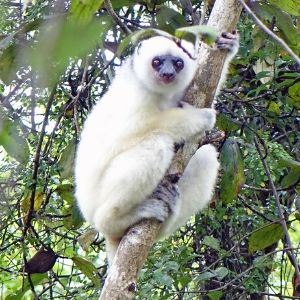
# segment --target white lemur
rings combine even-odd
[[[186,104],[177,105],[194,76],[197,65],[194,45],[183,41],[179,47],[174,40],[161,36],[156,36],[143,41],[137,46],[132,56],[128,58],[120,68],[107,92],[95,106],[85,122],[78,148],[75,167],[76,193],[78,204],[85,219],[105,236],[109,263],[111,263],[121,238],[129,227],[145,218],[155,218],[162,222],[160,237],[169,235],[186,222],[188,218],[207,205],[211,198],[217,176],[219,165],[215,148],[211,145],[202,146],[191,159],[178,183],[178,198],[167,203],[151,195],[164,176],[169,167],[174,154],[174,143],[180,143],[203,131],[212,129],[215,123],[216,114],[214,109],[198,109]],[[236,43],[236,35],[225,34],[219,40],[218,47],[226,49],[233,48]]]

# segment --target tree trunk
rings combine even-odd
[[[132,227],[122,239],[101,293],[100,300],[116,300],[120,299],[124,300],[133,298],[137,287],[137,279],[138,273],[147,257],[148,252],[155,241],[157,235],[160,228],[160,224],[157,220],[152,219],[148,220],[144,220]],[[193,105],[200,108],[205,107],[211,107],[218,87],[227,53],[223,51],[212,49],[202,43],[199,53],[199,65],[197,73],[186,95],[185,100]],[[207,25],[211,26],[221,33],[225,31],[229,32],[235,29],[241,11],[241,7],[238,0],[216,0]],[[198,148],[198,144],[194,142],[189,142],[176,155],[170,169],[170,173],[182,173],[189,160]]]

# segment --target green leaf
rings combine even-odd
[[[90,22],[85,24],[78,22],[71,18],[58,18],[53,22],[48,22],[41,27],[37,44],[35,46],[34,50],[30,52],[30,59],[35,70],[39,71],[39,76],[41,84],[52,85],[62,73],[69,64],[70,59],[75,59],[82,58],[95,48],[99,42],[99,37],[102,37],[108,30],[109,26],[106,26],[108,22],[106,16],[95,18]]]
[[[258,16],[263,19],[270,23],[275,20],[275,24],[278,29],[280,34],[283,38],[294,51],[298,54],[299,48],[298,44],[300,40],[300,36],[297,31],[297,29],[294,25],[293,21],[290,15],[283,11],[281,7],[280,8],[270,4],[265,4],[261,2],[252,2],[251,6]],[[281,3],[285,1],[280,1]]]
[[[134,0],[112,0],[111,2],[114,9],[119,9],[125,6],[125,7],[132,6],[138,3],[138,1]],[[162,0],[165,1],[167,0]]]
[[[74,263],[80,271],[90,279],[96,287],[100,287],[100,278],[98,273],[98,269],[89,261],[77,256],[74,256],[72,259]]]
[[[44,199],[44,194],[42,190],[37,190],[35,194],[34,201],[34,211],[38,211],[40,209]],[[27,191],[24,198],[23,199],[21,205],[22,211],[26,214],[27,214],[30,208],[31,191]]]
[[[60,184],[55,190],[55,192],[57,192],[59,196],[69,204],[73,204],[74,202],[74,188],[72,184]]]
[[[63,150],[58,162],[59,166],[61,167],[60,176],[61,180],[66,179],[67,179],[73,176],[74,163],[75,157],[76,145],[76,141],[74,140],[72,140],[64,150]]]
[[[156,281],[161,283],[162,284],[167,286],[168,287],[172,287],[173,285],[173,281],[172,277],[167,274],[167,273],[162,271],[161,269],[156,269],[158,270],[155,270],[153,275]]]
[[[283,236],[283,230],[281,225],[279,224],[271,224],[266,226],[265,226],[260,229],[257,230],[252,233],[249,238],[249,252],[252,253],[256,251],[261,250],[279,241]]]
[[[218,268],[213,271],[217,274],[216,275],[220,281],[221,280],[223,279],[229,274],[229,270],[225,267],[220,267]]]
[[[212,278],[216,277],[216,274],[212,272],[207,271],[207,272],[202,273],[197,276],[196,276],[195,280],[199,282],[206,281]]]
[[[65,214],[69,215],[68,217],[64,218],[64,221],[63,221],[66,228],[69,229],[75,230],[81,227],[85,220],[84,219],[79,208],[78,207],[76,202],[74,202],[70,207],[65,210]]]
[[[164,269],[168,271],[178,271],[180,267],[181,266],[177,263],[179,262],[173,261],[167,261],[164,266]]]
[[[270,3],[278,7],[279,9],[283,10],[288,13],[295,16],[300,16],[300,4],[299,0],[269,0],[269,4]]]
[[[73,18],[77,21],[82,24],[86,24],[90,22],[92,19],[96,11],[100,9],[103,5],[103,0],[86,1],[78,0],[72,0],[70,6],[71,18]]]
[[[68,215],[66,218],[64,218],[63,222],[66,228],[71,229],[79,229],[84,222],[84,219],[79,208],[78,207],[74,197],[74,189],[73,185],[69,184],[63,184],[58,186],[55,190],[55,191],[63,200],[67,202],[68,205],[64,208],[64,213]]]
[[[282,188],[288,188],[294,185],[299,181],[300,177],[300,172],[299,170],[291,169],[291,170],[281,181]]]
[[[196,36],[196,37],[200,37],[206,44],[211,45],[215,42],[218,36],[218,32],[213,28],[209,26],[203,25],[194,25],[196,26],[191,26],[179,28],[175,31],[175,35],[179,38],[185,38],[186,35],[192,34]]]
[[[233,122],[231,118],[228,115],[221,113],[217,115],[217,117],[216,126],[220,129],[226,132],[235,131],[239,129],[239,126]]]
[[[160,36],[158,35],[164,36],[171,39],[175,37],[166,32],[161,30],[155,29],[144,29],[142,30],[136,31],[130,34],[125,38],[123,39],[118,47],[116,54],[119,58],[128,48],[133,47],[135,47],[141,40],[149,38],[155,36]]]
[[[281,109],[280,111],[280,107],[278,103],[274,101],[271,101],[268,106],[268,111],[273,113],[277,115],[280,115]]]
[[[295,108],[300,109],[300,82],[296,82],[295,84],[289,87],[288,92],[289,97],[288,98],[288,104],[295,107]]]
[[[212,300],[217,300],[221,299],[222,295],[223,297],[223,292],[221,291],[212,291],[214,292],[210,292],[206,295]]]
[[[300,213],[298,212],[297,211],[294,215],[296,220],[300,221]]]
[[[166,6],[161,6],[158,10],[157,14],[157,18],[158,28],[165,31],[171,33],[169,34],[173,34],[175,30],[179,27],[186,26],[188,25],[183,15],[172,9]]]
[[[211,236],[205,236],[203,240],[203,244],[204,244],[210,247],[215,250],[219,251],[220,249],[220,245],[219,241],[215,238]]]
[[[16,66],[16,59],[18,50],[16,45],[11,45],[1,52],[0,53],[0,78],[4,83],[9,84],[10,82],[14,77],[15,70]]]
[[[5,116],[0,112],[0,145],[5,149],[9,156],[14,158],[21,163],[27,162],[29,154],[29,147],[26,140],[22,135],[21,131],[18,126],[18,121],[13,122]]]
[[[287,167],[293,169],[294,169],[300,172],[300,162],[290,159],[285,158],[281,158],[279,162],[279,166],[282,167]]]
[[[299,101],[300,93],[300,82],[296,82],[295,84],[289,87],[288,92],[289,96],[293,98],[298,98],[299,102],[300,100]]]
[[[267,256],[258,256],[260,257],[256,257],[253,262],[253,266],[257,267],[255,268],[263,269],[267,267],[271,267],[273,263],[273,262],[272,258],[271,258]]]
[[[239,192],[241,187],[245,183],[244,166],[243,159],[238,145],[233,139],[229,138],[223,145],[220,156],[221,160],[222,171],[222,176],[220,186],[220,199],[224,204],[228,204],[232,202],[237,196]]]
[[[299,181],[300,177],[300,162],[290,159],[282,158],[279,162],[279,166],[281,167],[285,167],[289,168],[289,173],[281,180],[281,184],[283,188],[287,188],[295,184]]]
[[[25,278],[22,288],[20,290],[16,291],[16,293],[8,295],[9,296],[5,297],[5,300],[22,300],[25,293],[31,289],[31,286],[29,282],[28,278]],[[33,286],[36,286],[40,284],[46,279],[48,278],[48,275],[44,273],[45,274],[33,274],[31,275],[31,279]]]

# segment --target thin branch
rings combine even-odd
[[[23,255],[23,259],[24,263],[23,267],[21,271],[22,271],[23,277],[22,288],[24,288],[25,280],[25,267],[27,264],[27,260],[25,251],[25,247],[24,238],[22,242]],[[33,292],[34,299],[38,299],[37,296],[34,285],[32,281],[31,274],[28,274],[28,281],[32,294]]]
[[[51,107],[54,100],[55,90],[56,92],[56,85],[52,90],[47,104],[44,116],[43,125],[42,123],[41,133],[38,142],[34,159],[33,163],[32,184],[32,188],[30,200],[30,206],[28,212],[26,223],[25,225],[23,233],[25,237],[28,227],[29,228],[31,220],[33,215],[34,207],[34,201],[36,192],[38,172],[40,164],[40,160],[42,144],[46,133],[46,127],[48,123],[48,119],[50,112]]]
[[[79,136],[81,131],[80,132],[80,128],[78,120],[78,105],[79,99],[82,93],[85,89],[85,82],[88,69],[88,57],[86,57],[84,64],[81,81],[79,85],[79,87],[77,91],[77,95],[73,98],[73,110],[74,122],[77,136]]]
[[[275,297],[283,297],[283,299],[300,299],[299,297],[295,296],[290,296],[279,294],[275,294],[264,292],[258,292],[259,295],[261,295]]]
[[[180,0],[181,5],[184,10],[191,16],[193,26],[194,25],[198,25],[200,22],[200,17],[197,12],[195,12],[192,5],[191,0]]]
[[[245,188],[257,191],[270,192],[273,190],[269,188],[263,188],[254,186],[250,186],[250,185],[245,184],[244,183],[243,188]],[[281,189],[277,189],[277,191],[286,191],[290,189],[287,188],[279,188]]]
[[[211,290],[209,292],[212,292],[225,290],[229,287],[235,282],[239,279],[243,277],[252,270],[256,268],[258,268],[254,265],[251,266],[239,274],[234,278],[230,281],[223,285],[222,287]],[[268,253],[263,257],[269,257],[279,252],[285,252],[283,251],[289,252],[287,251],[293,252],[294,248],[286,247],[288,248],[274,250],[274,251]],[[202,292],[201,289],[199,292],[201,293]],[[204,292],[207,293],[207,291],[202,291]]]
[[[242,5],[246,11],[251,17],[258,26],[268,35],[277,43],[282,46],[297,63],[300,67],[300,59],[286,43],[279,37],[275,34],[267,27],[265,25],[253,12],[250,8],[244,1],[245,0],[239,0]]]
[[[111,4],[110,0],[104,0],[104,4],[107,11],[112,18],[115,22],[118,26],[119,25],[123,32],[127,35],[131,33],[131,30],[127,27],[125,23],[123,23],[121,19],[119,17],[115,12],[113,8],[112,3]]]
[[[262,213],[256,209],[252,206],[248,204],[246,200],[243,196],[239,195],[238,197],[241,202],[248,208],[253,212],[260,216],[261,218],[270,222],[273,222],[273,220],[267,217],[266,214]]]
[[[202,25],[205,23],[205,17],[207,13],[208,9],[208,0],[204,0],[203,3],[203,8],[201,12],[201,17],[199,21],[199,24]]]
[[[291,262],[294,266],[296,275],[300,277],[299,266],[297,262],[297,260],[293,250],[292,249],[292,244],[288,231],[288,229],[280,201],[276,188],[272,179],[270,171],[266,161],[266,157],[263,154],[259,146],[259,143],[257,137],[254,137],[254,139],[255,145],[262,162],[264,169],[269,181],[270,186],[272,190],[273,196],[274,196],[279,215],[280,220],[286,241],[287,246],[292,250],[287,251],[290,253],[288,256],[291,260]]]
[[[280,222],[277,220],[275,220],[262,226],[244,235],[243,237],[239,238],[231,248],[225,252],[221,254],[219,258],[209,265],[204,268],[200,273],[201,274],[207,271],[212,270],[213,270],[213,267],[218,264],[226,257],[232,253],[242,242],[243,241],[250,237],[253,234],[271,225],[272,224],[277,224]],[[283,250],[278,250],[281,251]]]

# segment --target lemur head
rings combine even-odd
[[[161,36],[156,36],[141,42],[135,50],[132,62],[135,75],[144,86],[151,91],[162,94],[174,94],[177,92],[182,92],[190,83],[194,76],[197,64],[195,58],[194,60],[195,52],[194,46],[190,43],[183,41],[178,46],[176,42],[168,38]]]

